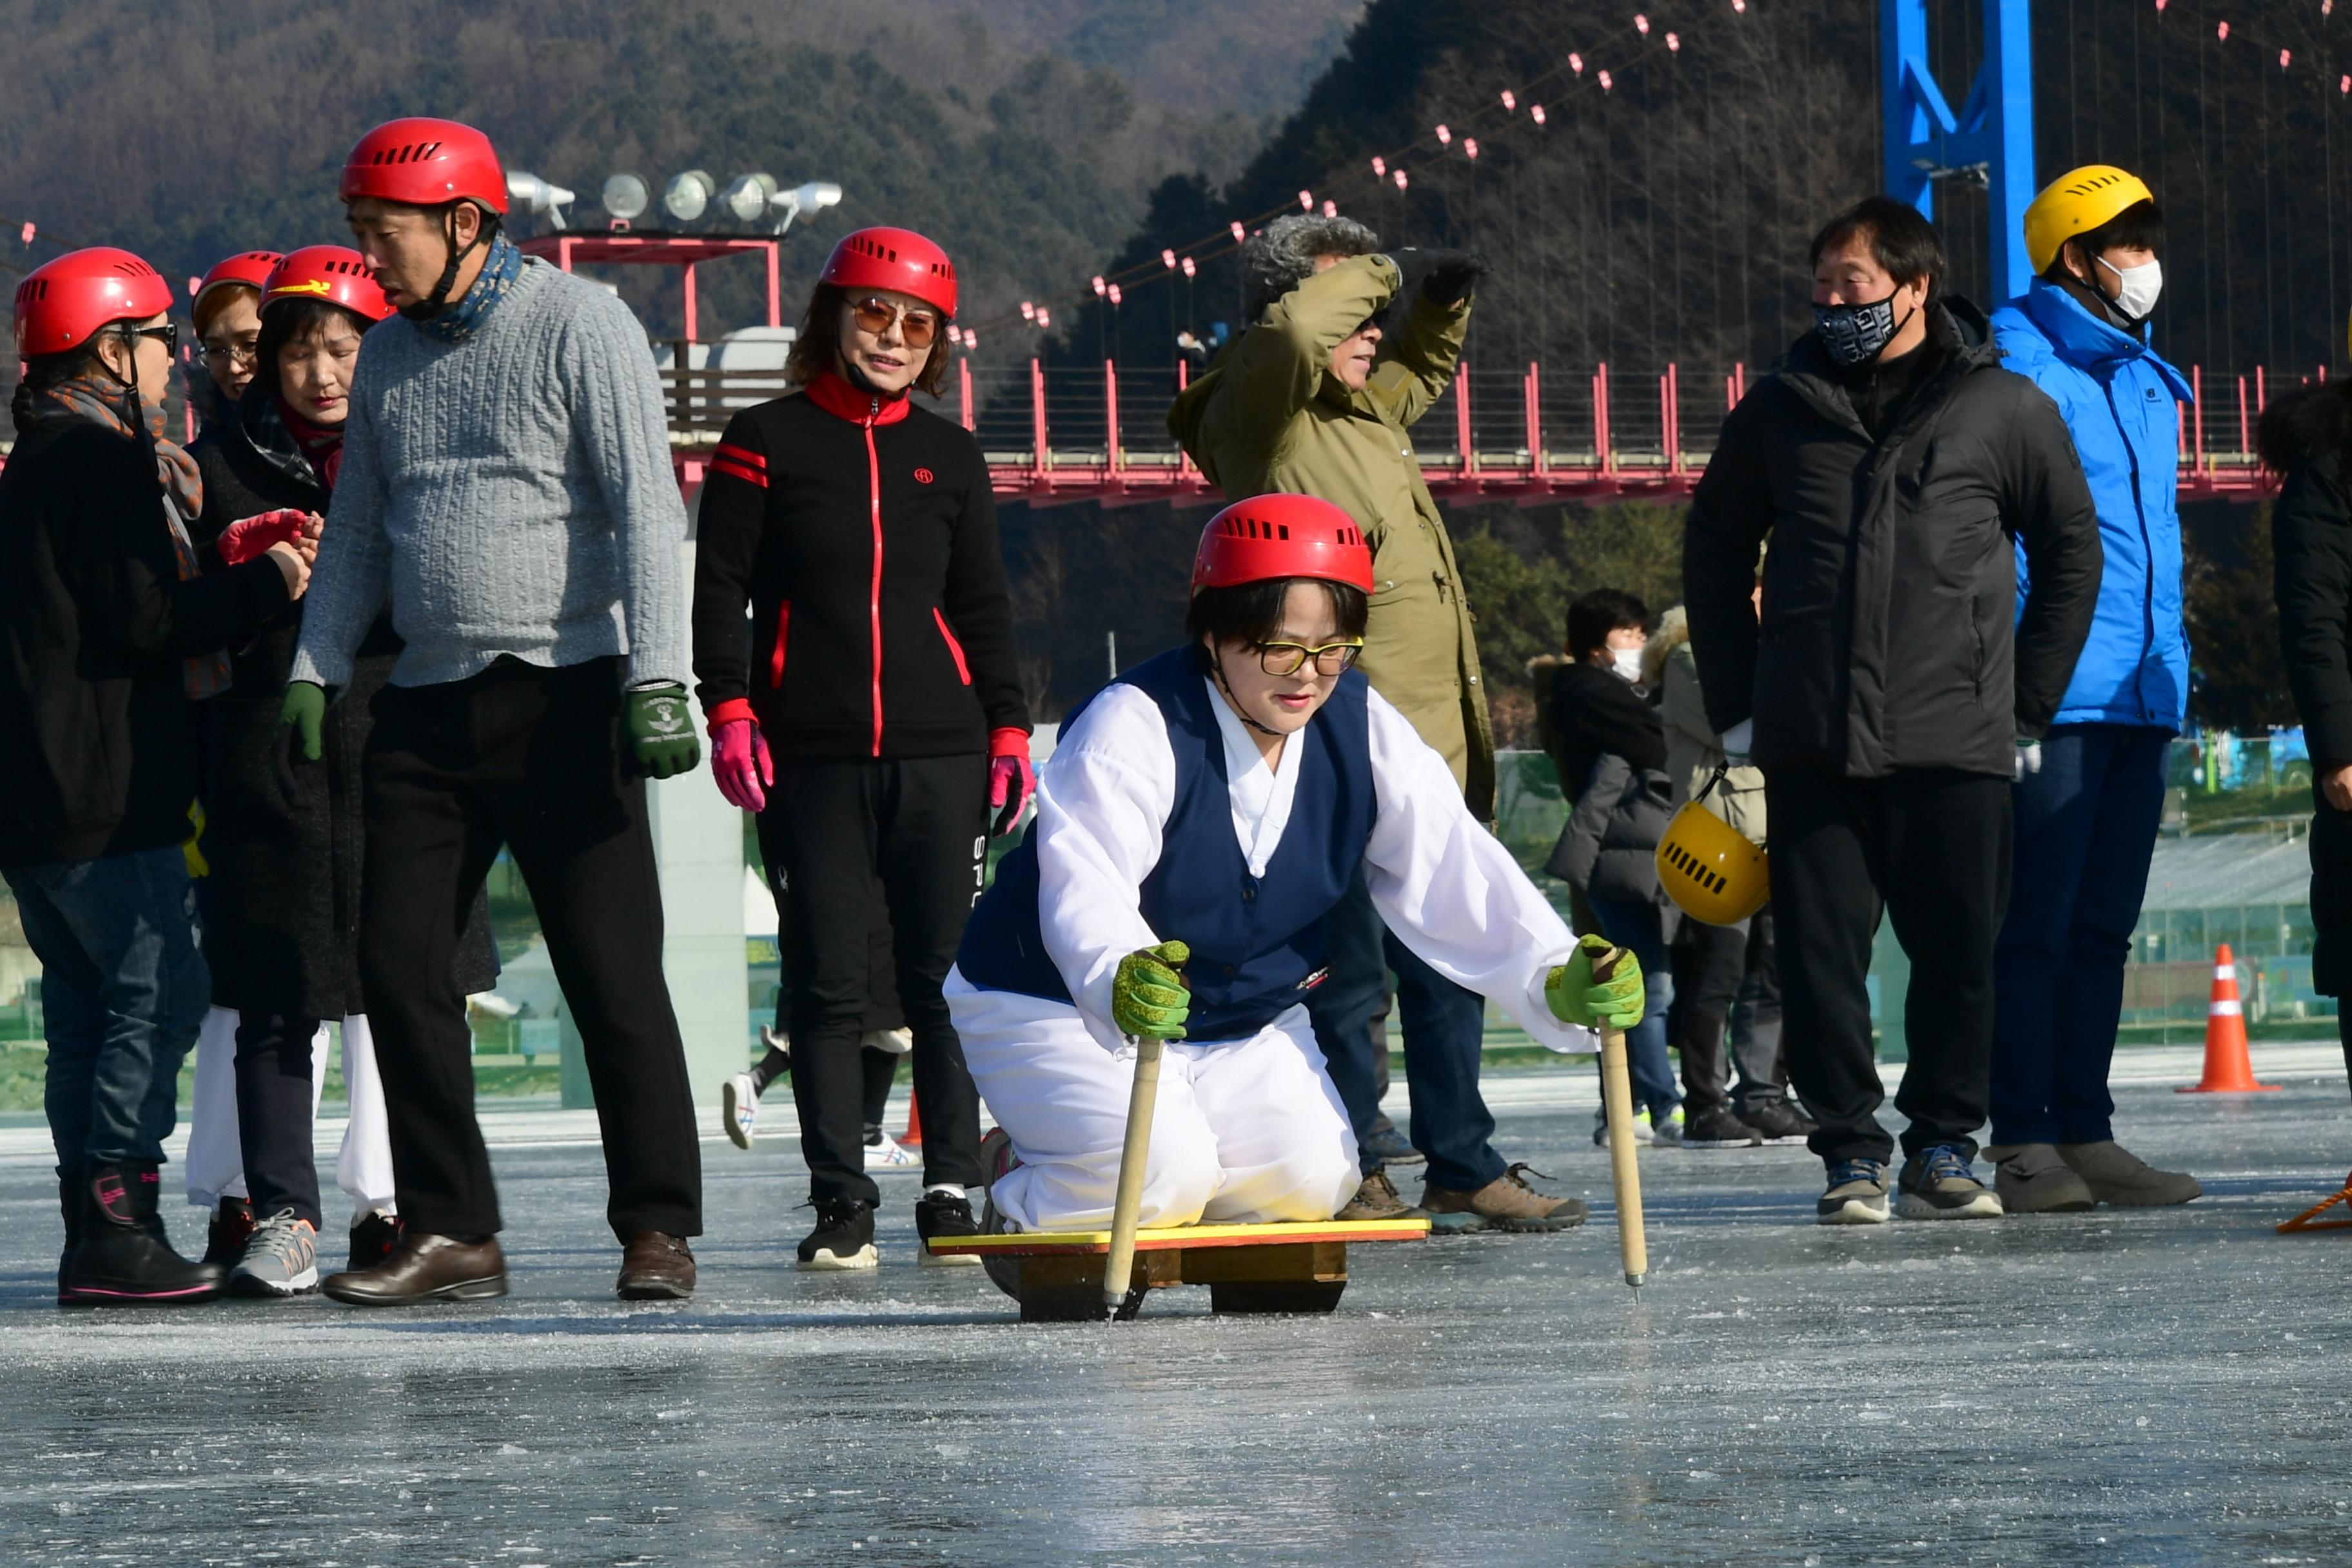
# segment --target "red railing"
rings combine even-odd
[[[1484,371],[1464,363],[1444,393],[1413,426],[1417,455],[1429,487],[1443,500],[1493,500],[1536,505],[1551,500],[1685,496],[1703,473],[1726,415],[1748,392],[1748,371],[1737,363],[1706,394],[1687,395],[1676,363],[1652,376],[1615,371],[1603,363],[1583,378],[1548,378],[1535,362],[1521,371]],[[1169,435],[1165,420],[1175,394],[1190,382],[1190,365],[1046,367],[1037,359],[1006,367],[961,357],[950,406],[982,444],[999,496],[1047,504],[1089,500],[1113,505],[1160,500],[1203,505],[1222,499]],[[2226,379],[2208,401],[2201,367],[2189,371],[2198,404],[2178,405],[2182,496],[2252,499],[2270,488],[2253,455],[2253,432],[2271,384],[2265,368]],[[666,372],[682,479],[698,483],[708,447],[733,409],[776,394],[773,373]]]

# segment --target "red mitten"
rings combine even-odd
[[[235,566],[258,557],[278,543],[293,543],[301,537],[310,515],[299,509],[279,509],[237,521],[224,529],[216,542],[217,552],[225,563]]]

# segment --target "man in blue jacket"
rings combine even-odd
[[[2078,450],[2097,511],[2104,565],[2094,623],[2052,727],[2039,747],[2021,742],[2014,790],[2015,858],[2011,897],[1996,951],[1996,1030],[1991,1084],[1992,1158],[2002,1204],[2009,1214],[2183,1204],[2202,1192],[2192,1176],[2151,1169],[2113,1141],[2107,1078],[2121,1008],[2124,969],[2147,877],[2164,795],[2169,745],[2185,722],[2189,669],[2177,497],[2178,405],[2191,399],[2188,382],[2148,347],[2147,320],[2160,292],[2163,220],[2147,185],[2121,169],[2095,164],[2069,172],[2040,193],[2023,218],[2028,254],[2039,275],[2027,293],[1991,318],[2006,367],[2032,380],[2058,405]],[[2020,552],[2020,604],[2027,565]]]

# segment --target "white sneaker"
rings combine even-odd
[[[748,1070],[730,1078],[722,1087],[722,1130],[737,1147],[749,1151],[753,1145],[760,1097],[752,1075]]]
[[[864,1146],[864,1169],[869,1172],[887,1172],[916,1169],[920,1165],[920,1155],[899,1143],[886,1132],[877,1134],[877,1141],[869,1141]]]

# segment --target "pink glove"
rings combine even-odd
[[[256,515],[232,522],[219,535],[215,547],[224,563],[234,566],[260,556],[277,543],[293,543],[301,538],[309,521],[309,514],[299,509],[281,509]]]
[[[741,809],[756,813],[764,809],[766,799],[764,786],[773,786],[773,771],[769,750],[755,721],[747,717],[719,719],[715,714],[710,728],[713,772],[721,793],[730,803]]]
[[[1001,837],[1012,831],[1034,792],[1034,776],[1029,754],[1029,733],[1020,729],[1008,727],[992,731],[990,737],[990,807],[997,813],[991,830],[992,837]]]

